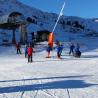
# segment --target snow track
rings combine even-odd
[[[7,52],[2,52],[1,56],[0,57],[0,98],[98,98],[98,66],[97,49],[88,51],[83,53],[81,58],[75,58],[66,54],[68,49],[65,49],[63,52],[62,57],[63,59],[62,60],[58,60],[58,58],[56,56],[56,51],[54,50],[52,54],[52,58],[45,58],[46,54],[46,52],[45,50],[41,48],[41,51],[36,49],[35,48],[36,52],[34,54],[34,62],[32,63],[27,63],[27,59],[25,57],[24,59],[24,54],[20,55],[16,55],[16,52],[12,46],[12,48],[8,47],[7,48],[3,47],[0,47],[0,52],[3,48],[5,51],[10,50]]]

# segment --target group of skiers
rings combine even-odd
[[[69,51],[69,55],[72,55],[76,57],[80,57],[81,55],[80,49],[80,45],[78,43],[75,45],[72,43],[71,42],[69,49],[70,47]],[[33,62],[33,51],[34,53],[33,48],[31,43],[27,44],[25,46],[25,58],[28,58],[28,62]],[[61,56],[62,51],[64,47],[63,46],[58,40],[55,44],[56,44],[57,56],[58,59],[62,59]],[[46,58],[50,58],[51,57],[50,54],[51,50],[52,52],[53,47],[50,45],[52,44],[48,44],[46,51],[47,51],[47,55]],[[20,43],[18,43],[16,44],[17,54],[21,54],[22,52],[21,51],[21,47]]]
[[[80,49],[80,45],[78,43],[75,45],[72,43],[71,42],[69,49],[70,47],[69,54],[69,55],[73,55],[75,57],[80,57],[81,55]],[[58,40],[56,43],[57,47],[56,45],[57,52],[57,56],[60,60],[61,58],[61,54],[64,47],[63,46]],[[47,57],[48,58],[52,57],[50,56],[50,52],[51,52],[53,47],[52,46],[48,44],[47,51],[48,54]]]
[[[25,58],[28,58],[28,62],[32,62],[34,60],[32,59],[33,55],[32,57],[33,52],[33,48],[31,43],[30,43],[26,45],[25,46]],[[17,43],[16,46],[17,54],[21,54],[21,47],[20,43]]]
[[[70,47],[69,55],[71,55],[71,54],[76,57],[80,57],[81,56],[80,47],[79,43],[76,44],[76,46],[72,43],[71,42]]]
[[[61,59],[61,54],[63,49],[63,45],[58,41],[56,43],[57,55],[58,58]],[[47,51],[48,54],[46,58],[50,58],[51,56],[50,57],[50,52],[51,52],[53,48],[51,44],[48,44]]]

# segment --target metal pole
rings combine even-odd
[[[12,42],[14,44],[16,44],[15,32],[17,30],[13,29],[13,31]]]

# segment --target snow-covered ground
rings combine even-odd
[[[84,35],[89,32],[85,30],[80,32],[79,35],[74,33],[69,33],[71,28],[67,24],[63,25],[60,23],[58,23],[55,33],[55,39],[58,40],[62,41],[64,45],[64,49],[62,55],[62,60],[59,60],[56,56],[56,50],[53,50],[51,54],[52,58],[45,58],[47,54],[45,49],[47,44],[46,43],[41,43],[41,45],[36,46],[34,50],[36,51],[33,55],[33,63],[29,63],[27,62],[27,58],[24,58],[24,51],[22,47],[22,55],[17,55],[16,52],[15,47],[11,46],[10,47],[0,46],[0,98],[98,98],[98,38],[94,38],[82,37],[82,35]],[[13,12],[18,12],[22,13],[24,17],[30,17],[34,18],[37,22],[37,24],[33,24],[29,26],[27,31],[30,32],[32,31],[36,32],[39,30],[47,30],[52,31],[52,29],[54,25],[58,15],[54,14],[50,14],[33,8],[31,8],[21,3],[16,0],[1,0],[0,3],[0,10],[1,8],[0,14],[1,16],[7,14],[9,15]],[[91,20],[87,20],[75,17],[64,17],[66,16],[62,17],[62,21],[66,23],[68,19],[69,20],[73,22],[77,20],[85,26],[85,29],[89,29],[97,31],[98,24]],[[71,56],[68,55],[69,47],[68,45],[71,40],[75,42],[79,42],[81,46],[81,50],[82,54],[81,58],[75,58]],[[7,39],[0,35],[0,44],[2,40],[3,39]],[[19,40],[19,36],[15,36],[18,37],[17,40]],[[27,13],[25,15],[25,12],[29,12]],[[9,37],[11,35],[8,35],[8,39]]]
[[[27,58],[24,58],[24,53],[21,55],[17,55],[14,47],[11,46],[9,47],[0,46],[0,98],[98,98],[98,43],[97,45],[98,39],[96,38],[85,38],[81,40],[79,40],[79,41],[81,45],[81,51],[83,52],[81,58],[75,58],[71,56],[68,55],[68,47],[67,43],[63,43],[65,47],[62,54],[62,60],[59,60],[56,56],[56,50],[53,50],[52,55],[51,53],[52,58],[44,58],[47,54],[45,50],[46,44],[47,43],[40,43],[42,44],[35,47],[35,52],[33,55],[33,63],[29,63],[27,62]]]

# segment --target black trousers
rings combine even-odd
[[[32,55],[28,55],[28,62],[32,62]]]
[[[20,49],[17,49],[17,54],[21,54],[21,53]]]
[[[72,56],[74,54],[74,50],[72,49],[70,49],[69,54],[70,56],[72,52]]]
[[[59,51],[58,53],[57,51],[57,56],[60,57],[61,55],[61,51]]]

